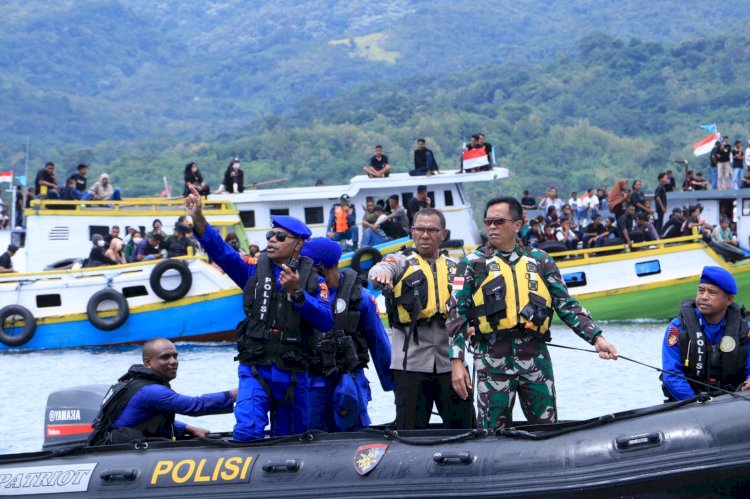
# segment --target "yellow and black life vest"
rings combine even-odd
[[[487,276],[473,294],[473,304],[468,316],[481,334],[506,334],[512,331],[528,333],[545,341],[550,341],[549,329],[553,313],[551,295],[544,281],[538,272],[538,262],[524,254],[511,265],[495,255],[482,263],[472,263],[476,267],[484,265]]]
[[[438,314],[444,319],[447,314],[447,303],[450,297],[450,283],[455,273],[457,264],[442,254],[435,260],[435,275],[432,270],[429,262],[412,250],[407,255],[407,269],[393,288],[393,305],[395,312],[391,310],[392,320],[396,325],[409,326],[413,320],[429,319]],[[416,312],[417,316],[413,317]]]

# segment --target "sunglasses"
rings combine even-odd
[[[268,231],[265,236],[267,241],[271,241],[269,240],[275,236],[278,242],[284,242],[288,238],[295,239],[299,239],[296,237],[288,234],[282,231]]]
[[[494,218],[485,218],[484,221],[485,226],[489,227],[493,225],[499,227],[503,226],[507,222],[512,223],[516,221],[510,218],[500,217],[496,217]]]

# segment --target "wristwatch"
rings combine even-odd
[[[304,290],[300,289],[291,294],[291,298],[294,303],[298,305],[301,305],[305,300],[305,294]]]

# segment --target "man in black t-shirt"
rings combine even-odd
[[[375,150],[375,155],[371,157],[369,166],[364,167],[363,171],[371,178],[381,178],[388,177],[391,171],[391,167],[387,156],[383,154],[383,147],[380,145],[376,145]]]
[[[417,191],[417,195],[408,200],[406,208],[410,226],[414,225],[413,224],[414,217],[419,210],[427,207],[431,207],[431,200],[428,195],[427,186],[425,185],[419,185]]]
[[[592,218],[592,222],[584,228],[582,239],[582,247],[585,248],[601,246],[609,234],[602,222],[602,216],[596,213]]]
[[[78,199],[80,199],[87,190],[87,180],[86,176],[88,172],[88,166],[84,164],[79,164],[77,167],[77,172],[71,175],[66,182],[66,183],[73,179],[76,183],[75,190],[78,191]]]
[[[485,142],[485,135],[482,133],[477,134],[478,140],[478,147],[484,147],[487,154],[488,159],[489,163],[487,166],[480,168],[480,171],[485,171],[492,170],[494,166],[493,161],[492,147],[493,147],[491,143]]]
[[[438,170],[438,166],[433,153],[430,149],[426,148],[426,143],[425,139],[421,138],[417,140],[417,148],[414,152],[414,170],[410,171],[408,175],[415,176],[425,175],[429,176],[435,174]]]
[[[47,199],[60,199],[59,188],[56,181],[55,170],[55,165],[51,162],[47,162],[44,167],[44,168],[38,171],[35,180],[35,191],[41,195],[42,193],[42,187],[46,187],[47,191]]]
[[[659,234],[661,234],[664,216],[666,212],[667,198],[667,192],[666,187],[669,180],[666,173],[663,172],[658,174],[658,178],[659,184],[655,190],[654,199],[656,206],[656,210],[657,216],[655,222],[656,228]]]
[[[534,210],[538,208],[537,205],[536,200],[530,195],[528,190],[524,190],[523,195],[520,201],[523,208],[527,210]]]
[[[11,258],[14,256],[18,249],[18,245],[10,244],[7,249],[7,251],[0,256],[0,273],[7,273],[16,272],[13,268]]]

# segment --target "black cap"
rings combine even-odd
[[[15,252],[18,251],[19,247],[18,246],[14,244],[10,244],[7,249],[7,250],[11,252]]]

